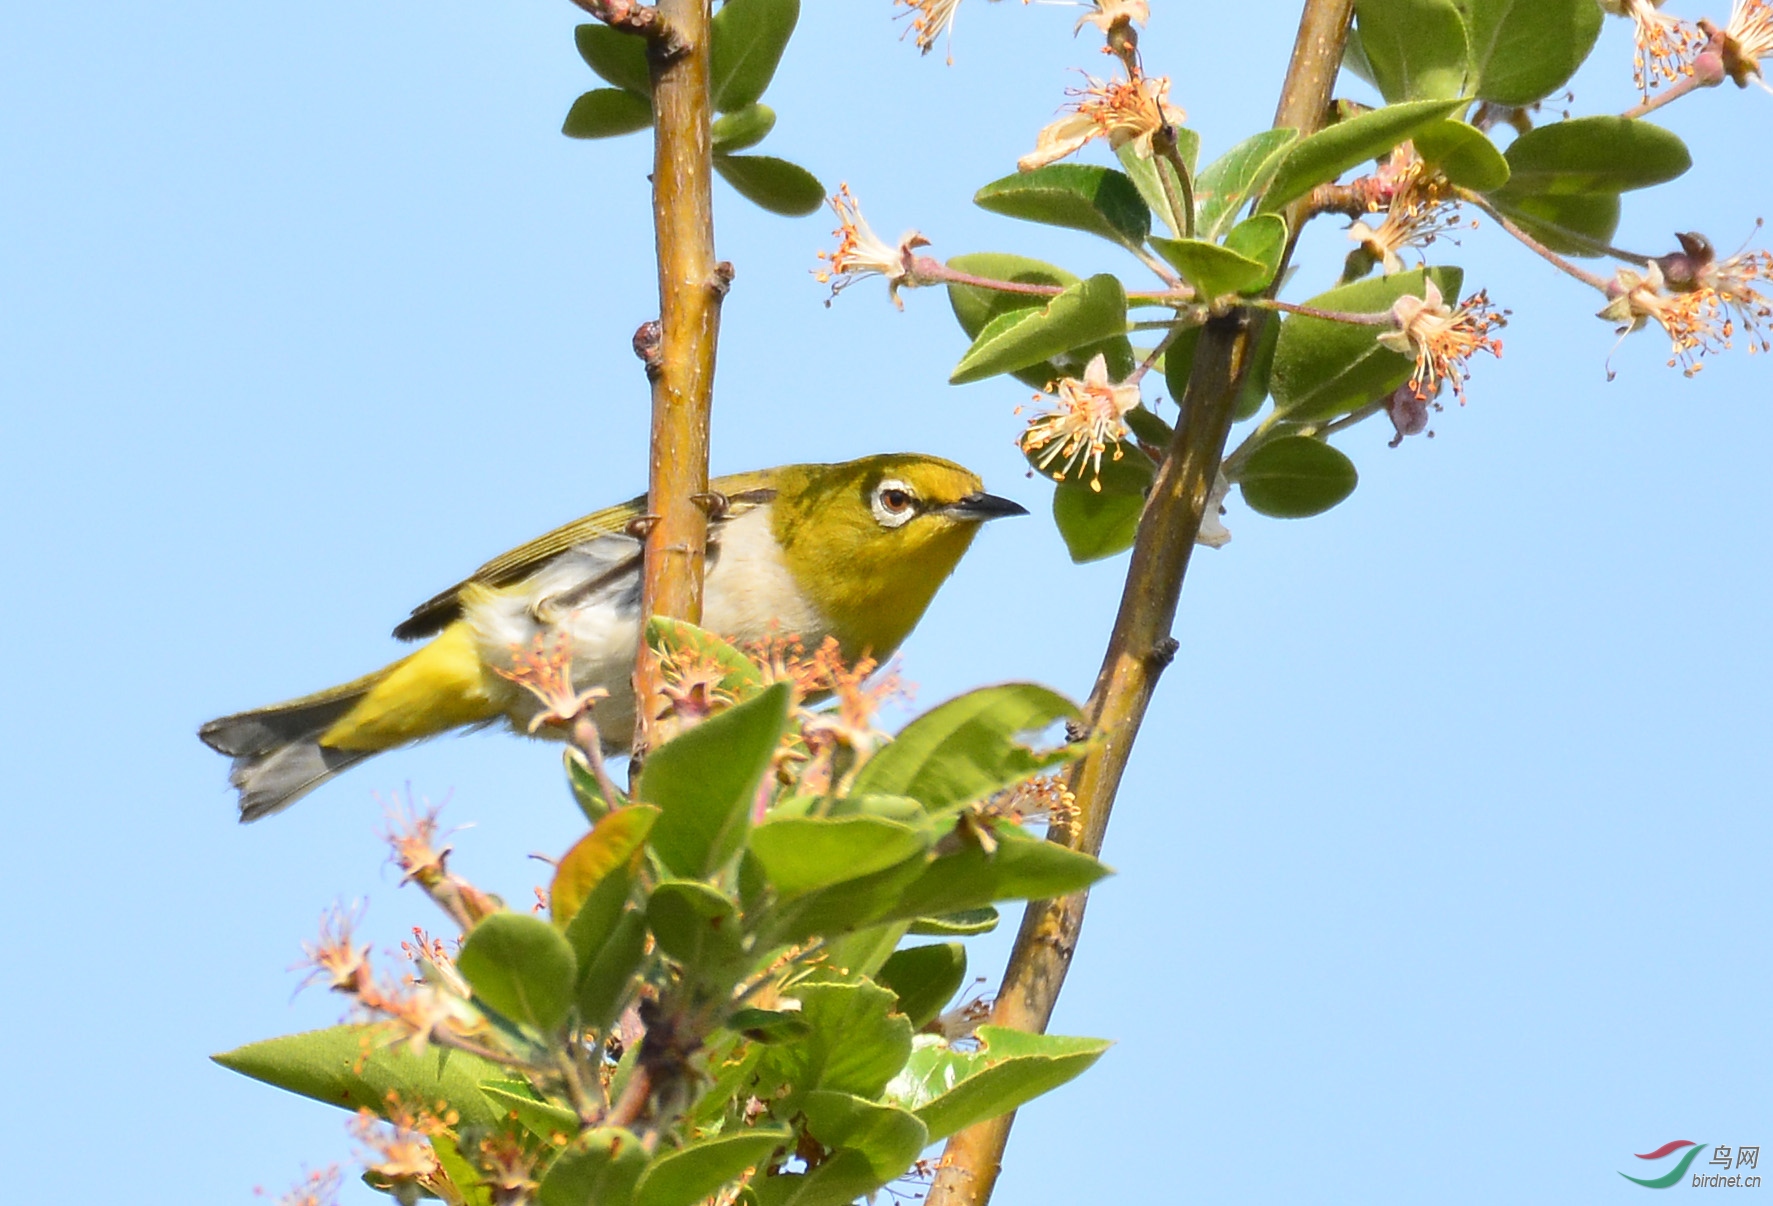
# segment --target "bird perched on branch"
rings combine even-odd
[[[585,516],[487,563],[467,579],[419,605],[393,632],[400,639],[432,638],[416,652],[362,678],[298,699],[212,720],[198,731],[204,743],[233,759],[230,781],[238,790],[242,822],[277,812],[336,774],[374,754],[455,729],[503,720],[527,732],[546,706],[510,677],[523,653],[550,639],[570,649],[572,689],[608,691],[594,712],[605,749],[626,752],[634,739],[635,705],[630,678],[639,642],[644,497]],[[887,656],[907,637],[986,519],[1027,513],[1019,504],[982,492],[980,478],[953,462],[917,454],[883,454],[837,464],[794,465],[717,479],[710,484],[708,552],[702,627],[740,643],[792,632],[812,647],[835,636],[846,659]]]

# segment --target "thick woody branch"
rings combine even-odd
[[[1177,648],[1171,630],[1190,557],[1221,462],[1237,397],[1263,321],[1274,321],[1261,311],[1239,310],[1210,322],[1202,335],[1182,405],[1183,415],[1153,486],[1140,523],[1120,607],[1098,679],[1085,709],[1099,744],[1076,767],[1070,785],[1078,803],[1075,821],[1047,836],[1092,854],[1099,852],[1119,784],[1158,678]],[[993,1023],[1031,1032],[1045,1031],[1081,932],[1087,893],[1028,905],[993,1012]],[[1274,123],[1310,132],[1322,126],[1353,14],[1353,0],[1305,0],[1299,33]],[[961,1132],[949,1140],[927,1206],[983,1206],[993,1190],[1014,1116],[1008,1115]],[[1287,214],[1296,239],[1301,206]]]
[[[657,11],[672,33],[670,39],[655,38],[649,46],[655,120],[654,215],[659,270],[660,316],[656,361],[649,363],[652,397],[651,447],[642,613],[700,622],[708,517],[694,499],[708,491],[709,423],[720,307],[732,270],[715,259],[712,220],[710,113],[711,0],[662,0]],[[643,641],[635,672],[637,715],[636,750],[644,749],[652,722],[664,709],[659,671]],[[616,0],[598,0],[607,8],[625,7]]]

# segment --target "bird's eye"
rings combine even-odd
[[[909,520],[916,512],[917,495],[905,482],[889,479],[880,483],[873,492],[871,501],[874,517],[883,527],[896,528]]]

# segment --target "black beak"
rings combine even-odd
[[[963,497],[954,503],[940,509],[941,513],[953,519],[980,522],[1003,517],[1025,515],[1029,513],[1024,507],[1008,499],[982,492],[976,492]]]

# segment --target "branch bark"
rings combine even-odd
[[[720,308],[732,272],[716,260],[713,237],[710,122],[711,0],[661,0],[656,9],[670,36],[649,41],[655,121],[654,214],[659,269],[660,341],[648,371],[653,383],[648,511],[642,613],[700,622],[708,517],[697,501],[708,489],[709,424]],[[643,641],[634,674],[637,711],[635,750],[644,750],[655,717],[664,711],[658,667]]]
[[[1077,765],[1070,786],[1078,801],[1075,821],[1049,831],[1049,838],[1095,855],[1100,849],[1115,796],[1156,683],[1176,647],[1171,630],[1189,560],[1225,448],[1237,396],[1263,322],[1274,320],[1259,310],[1244,309],[1210,322],[1202,335],[1182,405],[1183,416],[1155,480],[1142,517],[1117,618],[1086,713],[1100,744]],[[993,1011],[992,1023],[1030,1032],[1046,1030],[1081,930],[1088,893],[1028,904]],[[1298,36],[1274,122],[1309,133],[1323,125],[1352,17],[1354,0],[1305,0]],[[1013,1113],[959,1132],[949,1140],[926,1206],[983,1206],[992,1194],[1014,1117]],[[1292,237],[1275,280],[1282,277],[1303,208],[1297,204],[1287,214]]]

